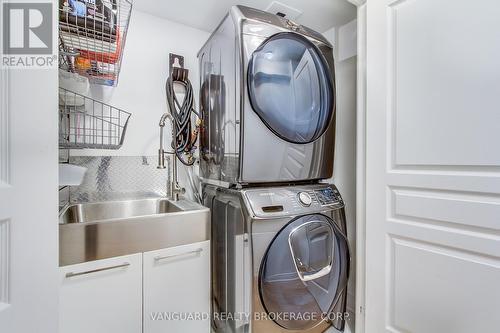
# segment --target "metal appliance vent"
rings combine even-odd
[[[303,12],[297,9],[284,4],[278,1],[273,1],[266,9],[266,11],[279,16],[284,17],[288,19],[293,20],[297,19]]]

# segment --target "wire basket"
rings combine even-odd
[[[78,149],[82,148],[105,149],[119,149],[123,143],[129,119],[131,114],[115,107],[95,100],[80,94],[78,94],[63,88],[59,88],[59,148],[65,148]]]
[[[118,79],[132,7],[132,0],[59,0],[59,67],[70,72],[77,72],[82,75],[88,77],[91,83],[112,86],[118,85]]]

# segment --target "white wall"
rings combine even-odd
[[[337,61],[341,62],[357,55],[357,20],[353,20],[337,29],[338,33]]]
[[[348,310],[354,312],[355,282],[355,253],[356,227],[356,147],[356,68],[357,64],[356,51],[356,30],[357,22],[354,20],[343,26],[332,28],[324,33],[325,37],[334,45],[334,49],[336,76],[336,92],[337,100],[335,158],[334,163],[334,175],[331,181],[338,187],[346,204],[346,212],[348,235],[351,252],[351,265],[350,282],[348,290]]]
[[[337,89],[337,128],[336,153],[334,164],[334,182],[338,187],[346,203],[346,209],[348,236],[351,252],[351,282],[349,288],[350,305],[354,306],[355,284],[355,264],[356,218],[356,109],[356,68],[357,64],[356,57],[352,57],[337,64],[337,80],[338,84]]]
[[[323,34],[326,38],[334,47],[334,51],[335,53],[337,52],[336,37],[337,37],[336,34],[337,29],[334,27],[332,27],[332,28],[324,32],[323,33]]]
[[[131,17],[119,80],[118,86],[114,88],[92,85],[90,96],[132,113],[124,144],[120,149],[115,151],[89,150],[73,151],[71,155],[112,155],[129,156],[152,155],[157,154],[159,143],[159,131],[158,122],[161,116],[166,110],[165,83],[168,72],[168,59],[169,53],[176,53],[185,57],[185,67],[189,69],[189,77],[198,98],[198,62],[196,56],[198,51],[208,38],[209,33],[134,10]]]
[[[121,156],[152,156],[158,154],[159,142],[159,128],[158,123],[161,116],[166,110],[165,82],[169,69],[169,53],[174,53],[184,56],[185,62],[185,67],[189,69],[189,76],[195,92],[195,103],[198,104],[199,79],[197,53],[209,36],[208,32],[196,29],[134,10],[131,17],[119,80],[118,86],[114,88],[92,85],[89,96],[108,103],[115,107],[120,108],[133,114],[130,119],[123,146],[118,150],[71,150],[71,156],[81,156],[85,155],[98,156],[104,155]],[[185,169],[179,165],[179,176],[183,186],[189,187],[185,177]],[[170,125],[165,127],[165,147],[170,147]]]

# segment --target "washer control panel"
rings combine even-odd
[[[334,185],[328,185],[313,185],[249,189],[245,191],[245,196],[249,203],[255,215],[263,217],[286,215],[305,214],[315,212],[324,208],[341,208],[344,204],[340,195],[337,189]]]
[[[340,196],[337,189],[333,189],[329,187],[327,188],[316,190],[314,191],[318,200],[321,205],[329,205],[334,203],[338,200]]]

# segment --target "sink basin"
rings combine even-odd
[[[174,202],[164,198],[144,199],[75,204],[69,206],[62,211],[59,218],[59,232],[60,266],[149,251],[204,241],[210,239],[210,220],[209,209],[197,203],[183,199]]]
[[[113,219],[118,219],[159,214],[180,212],[184,210],[169,199],[143,199],[141,200],[136,200],[116,201],[93,203],[77,204],[71,205],[60,215],[59,224],[73,223],[92,222]],[[190,210],[185,207],[185,210]]]

